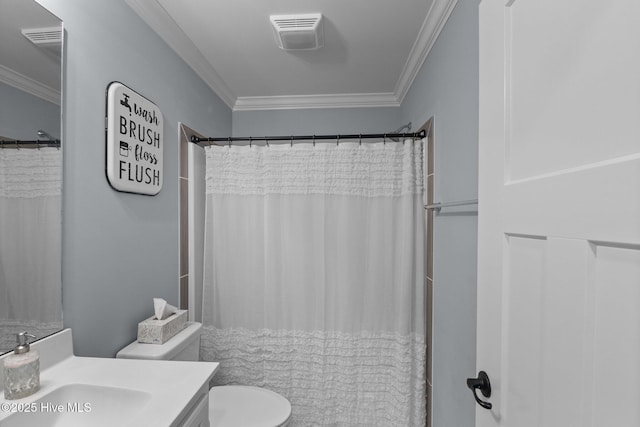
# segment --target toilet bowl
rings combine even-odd
[[[212,427],[286,427],[289,423],[291,415],[291,406],[288,400],[282,396],[272,391],[258,387],[234,385],[212,387],[209,393],[209,420]],[[167,360],[197,361],[199,357],[200,336],[202,324],[195,322],[189,322],[186,328],[163,344],[148,344],[133,342],[118,352],[116,358],[134,359]]]

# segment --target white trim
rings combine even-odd
[[[221,99],[229,108],[233,108],[236,100],[236,97],[228,86],[202,54],[195,46],[191,40],[174,21],[157,0],[124,0],[193,70]]]
[[[60,91],[10,69],[4,66],[0,65],[0,82],[4,83],[42,99],[57,105],[61,105],[61,93]]]
[[[158,34],[233,111],[284,109],[335,108],[373,107],[396,107],[400,106],[455,6],[459,0],[434,0],[422,26],[397,82],[394,92],[384,93],[338,94],[244,97],[237,97],[189,38],[179,27],[157,0],[125,0],[128,5]]]
[[[459,0],[434,0],[432,5],[421,28],[400,76],[396,84],[395,94],[398,102],[401,104],[404,99],[421,68],[458,1]]]
[[[238,97],[232,111],[267,110],[286,109],[340,108],[375,107],[397,107],[400,105],[394,93],[362,93],[360,94],[331,94],[309,95],[276,96],[264,97]]]

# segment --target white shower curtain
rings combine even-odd
[[[7,349],[15,346],[15,333],[27,330],[40,338],[62,328],[61,293],[61,208],[62,152],[55,148],[44,147],[40,149],[0,149],[0,332],[0,348]]]
[[[359,143],[274,145],[267,147],[207,147],[205,266],[204,279],[202,359],[222,362],[214,379],[215,383],[255,385],[273,390],[290,399],[293,410],[293,426],[422,426],[425,422],[425,352],[423,154],[423,141],[401,143]]]

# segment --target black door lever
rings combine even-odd
[[[467,378],[467,386],[472,392],[477,403],[482,407],[489,410],[492,409],[492,404],[488,402],[482,400],[481,401],[476,392],[476,389],[479,389],[484,397],[491,397],[491,387],[488,375],[485,371],[480,371],[477,378]]]

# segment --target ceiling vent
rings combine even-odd
[[[312,50],[321,48],[324,44],[324,39],[322,21],[322,14],[315,14],[283,15],[271,15],[270,19],[275,33],[277,45],[284,50]]]
[[[56,27],[24,29],[21,30],[22,34],[30,41],[38,47],[50,49],[60,49],[62,45],[62,27],[58,26]]]

